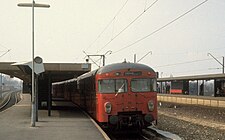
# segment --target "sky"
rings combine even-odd
[[[60,0],[36,0],[36,3],[50,4],[51,8],[35,8],[35,56],[41,56],[44,62],[49,63],[85,63],[85,53],[89,55],[106,55],[106,65],[114,63],[122,62],[126,59],[127,62],[134,62],[134,56],[136,53],[136,60],[142,60],[138,63],[146,64],[158,72],[160,77],[210,74],[222,72],[222,66],[207,53],[210,53],[222,63],[222,56],[225,56],[225,0],[140,0],[68,0],[64,1]],[[33,1],[29,0],[1,0],[0,17],[0,62],[22,62],[31,60],[32,42],[32,13],[31,8],[24,8],[16,6],[19,3],[29,3]],[[102,61],[98,61],[100,57],[91,57],[98,65],[102,65]],[[190,10],[198,5],[204,1],[202,5],[187,13]],[[92,69],[98,68],[94,63]]]

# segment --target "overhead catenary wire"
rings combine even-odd
[[[5,47],[5,46],[0,43],[0,47],[5,49],[9,50],[9,49]]]
[[[8,50],[4,53],[1,55],[0,54],[0,58],[7,54],[10,50],[11,52],[11,49]]]
[[[164,73],[164,75],[170,75],[172,74],[173,76],[173,73],[178,74],[184,74],[196,72],[202,72],[211,71],[215,69],[211,69],[209,68],[207,69],[196,69],[192,70],[180,71],[175,71]],[[167,76],[165,76],[165,77],[166,77]]]
[[[160,55],[166,56],[164,55],[189,55],[190,53],[194,53],[193,52],[184,51],[182,52],[177,52],[167,53],[169,52],[166,53],[162,52],[158,53],[154,52],[155,57],[157,55],[161,56]],[[197,51],[196,53],[195,51],[195,54],[204,54],[208,52],[213,51],[221,50],[225,49],[225,47],[217,47],[215,48],[211,48],[207,50],[205,48]]]
[[[127,4],[128,0],[125,1],[125,2],[115,15],[105,27],[100,33],[97,37],[89,46],[90,47],[88,47],[84,50],[90,49],[95,43],[102,35],[108,28],[115,20],[116,17],[118,16],[125,6]]]
[[[149,54],[152,54],[152,51],[150,51],[142,57],[136,62],[138,63],[139,62]]]
[[[202,2],[192,8],[179,16],[167,23],[159,28],[155,30],[149,34],[141,38],[126,46],[121,48],[122,49],[120,49],[116,51],[113,52],[116,53],[121,51],[132,46],[145,39],[153,35],[163,29],[170,25],[181,18],[188,14],[202,5],[208,1],[209,0],[206,0]]]
[[[147,0],[145,0],[144,12],[146,10],[147,2]]]
[[[117,34],[109,41],[102,47],[97,51],[97,53],[101,51],[106,47],[114,40],[128,28],[136,21],[146,12],[155,4],[156,4],[158,0],[155,0],[154,2],[141,13],[133,20],[124,28]]]
[[[113,25],[112,30],[112,39],[113,37],[113,36],[115,28],[115,19],[114,17],[113,23],[112,27]]]
[[[203,61],[213,60],[211,59],[213,58],[209,58],[207,59],[201,59],[190,61],[183,62],[170,64],[163,65],[157,66],[152,66],[155,68],[165,67],[174,66],[185,64],[198,62]],[[216,57],[219,58],[221,57]]]
[[[11,51],[12,50],[5,47],[5,46],[0,43],[0,47],[6,49],[5,51],[0,51],[0,53],[4,53],[0,55],[0,58],[7,54],[7,53]]]

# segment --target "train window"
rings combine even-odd
[[[99,92],[104,93],[111,93],[115,92],[115,83],[113,79],[109,79],[111,80],[99,80],[98,82]]]
[[[156,91],[156,79],[144,78],[134,78],[136,79],[132,79],[131,82],[131,91],[134,92],[149,92]]]
[[[119,91],[120,89],[120,92],[127,92],[127,81],[124,79],[109,79],[105,80],[99,80],[98,82],[99,92],[102,93],[115,93]]]
[[[116,92],[115,90],[116,94],[119,90],[120,93],[127,92],[127,81],[124,79],[117,79],[115,80],[116,84]]]

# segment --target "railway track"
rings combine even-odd
[[[16,104],[18,101],[19,103],[20,97],[20,92],[18,91],[11,91],[6,93],[5,93],[2,98],[3,98],[3,99],[0,105],[0,112],[7,109],[12,106]]]
[[[117,132],[113,131],[105,130],[108,135],[111,139],[112,140],[180,140],[182,139],[178,136],[174,134],[168,132],[162,131],[152,127],[150,127],[145,129],[144,129],[140,132],[129,132],[129,130],[126,132]]]
[[[98,125],[105,133],[111,140],[181,140],[181,139],[178,135],[170,133],[170,132],[160,130],[154,127],[149,127],[139,132],[133,130],[129,130],[123,131],[125,130],[119,131],[112,131],[108,129],[102,127],[93,119],[92,118],[88,113],[81,108],[77,107],[81,110],[90,118],[94,121],[95,121],[96,125]]]

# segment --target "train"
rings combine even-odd
[[[120,129],[129,127],[142,129],[157,123],[157,73],[150,67],[144,64],[123,62],[121,63],[116,63],[104,66],[100,68],[90,72],[84,74],[74,79],[54,84],[53,85],[53,97],[62,96],[62,94],[65,99],[70,100],[85,110],[92,117],[100,124],[104,127],[111,128]]]

